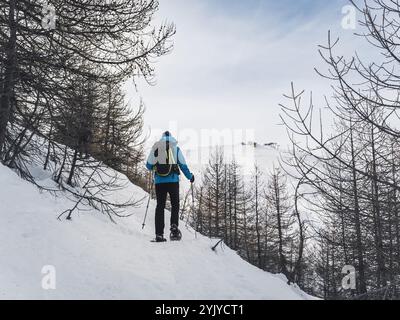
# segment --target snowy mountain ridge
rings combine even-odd
[[[73,205],[73,201],[61,194],[57,197],[45,192],[41,192],[33,185],[21,179],[12,171],[0,164],[0,239],[1,245],[0,280],[0,299],[313,299],[297,287],[287,285],[284,275],[274,275],[263,271],[242,260],[235,252],[225,246],[217,248],[215,252],[210,249],[217,242],[195,233],[192,229],[181,226],[184,241],[158,244],[148,242],[153,236],[155,203],[151,200],[148,218],[144,231],[141,227],[145,211],[146,201],[136,208],[132,209],[132,216],[118,219],[116,224],[111,223],[107,217],[93,209],[86,211],[74,212],[72,221],[56,220],[59,214]],[[129,199],[133,195],[138,199],[146,197],[146,192],[129,182],[125,176],[118,174],[120,179],[126,182],[121,190],[114,192],[113,197],[118,200]],[[55,288],[47,290],[43,288],[43,283],[49,265],[55,272]],[[49,174],[39,168],[34,169],[35,175],[46,185],[54,184]],[[170,227],[166,213],[166,228]]]

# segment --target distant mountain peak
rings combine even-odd
[[[262,144],[259,143],[254,141],[249,141],[247,142],[242,142],[241,144],[244,146],[254,146],[255,148],[260,147],[264,147],[276,149],[276,150],[279,149],[279,144],[275,142],[270,142]]]

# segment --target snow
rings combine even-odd
[[[106,216],[95,210],[75,212],[72,221],[57,220],[57,216],[64,210],[72,207],[73,202],[61,193],[56,197],[46,192],[41,192],[33,185],[21,179],[12,170],[0,165],[0,299],[313,299],[297,287],[287,285],[283,276],[270,274],[259,269],[242,260],[235,252],[226,247],[219,247],[215,253],[210,247],[217,242],[200,235],[195,236],[194,231],[182,225],[183,241],[158,244],[149,241],[153,236],[155,203],[151,201],[147,224],[143,231],[141,227],[145,211],[146,201],[131,211],[132,217],[118,219],[114,225]],[[129,199],[133,196],[137,199],[145,197],[146,192],[127,182],[124,188],[114,193],[113,197],[120,199]],[[48,290],[42,288],[43,266],[54,266],[56,273],[56,288]],[[45,185],[55,187],[48,174],[39,168],[33,168],[36,177]],[[119,179],[127,180],[122,174]]]

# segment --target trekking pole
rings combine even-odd
[[[150,187],[150,189],[149,196],[146,209],[144,218],[142,226],[142,230],[144,229],[147,216],[150,202],[152,193],[153,187],[152,175],[151,174],[149,180],[151,184]]]
[[[195,225],[195,237],[197,240],[197,217],[195,217],[195,207],[194,192],[193,183],[191,183],[191,187],[192,203],[192,209]]]

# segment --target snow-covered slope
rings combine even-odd
[[[48,193],[40,193],[36,187],[21,179],[12,171],[0,164],[0,299],[207,299],[304,299],[311,298],[294,286],[288,286],[281,275],[273,275],[262,271],[242,260],[235,252],[225,247],[213,252],[210,248],[215,241],[199,235],[195,236],[193,231],[182,226],[183,241],[158,244],[148,242],[153,236],[153,219],[155,204],[151,203],[147,225],[144,230],[141,229],[145,203],[139,208],[133,210],[133,216],[118,220],[118,224],[111,223],[108,218],[93,210],[74,214],[72,221],[57,221],[57,216],[64,210],[71,207],[72,202],[64,196],[54,197]],[[42,268],[49,265],[56,268],[56,290],[46,290],[42,289]],[[114,195],[120,199],[129,198],[133,195],[137,198],[145,197],[144,191],[130,184]],[[52,183],[45,173],[37,169],[36,174],[48,185]]]

